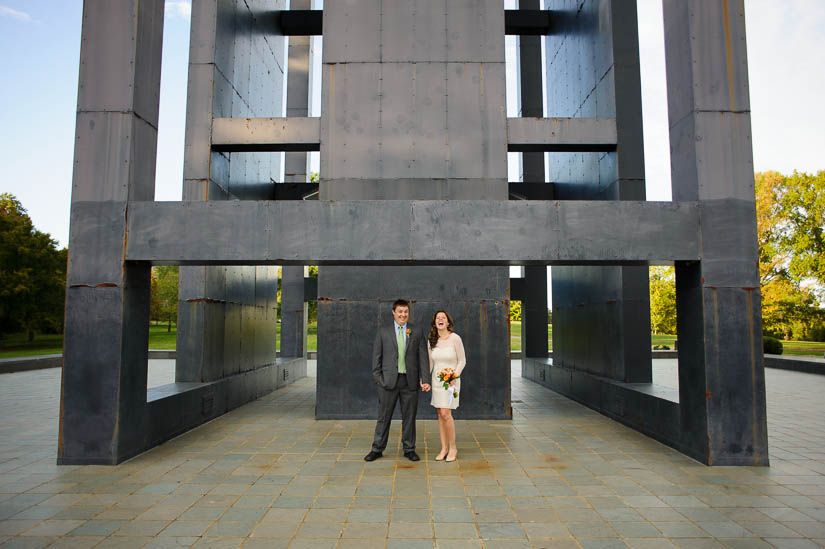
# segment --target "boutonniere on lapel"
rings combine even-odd
[[[409,336],[411,335],[411,329],[407,328],[406,329],[406,335]]]

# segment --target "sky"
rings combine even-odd
[[[68,245],[68,235],[82,11],[82,0],[0,0],[0,191],[14,194],[28,211],[38,229],[51,234],[62,246]],[[825,0],[745,0],[755,171],[775,170],[788,175],[795,170],[812,173],[825,169],[825,111],[820,100],[825,81]],[[156,200],[179,200],[181,196],[190,3],[185,0],[166,1],[156,191]],[[638,0],[646,167],[648,200],[670,200],[670,179],[661,0]]]

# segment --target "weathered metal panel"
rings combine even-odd
[[[134,71],[134,111],[143,120],[156,130],[158,126],[161,68],[163,26],[165,6],[165,2],[161,0],[140,0],[137,7],[138,13],[134,47],[139,54],[135,56]]]
[[[318,279],[318,300],[345,300],[356,297],[365,300],[386,300],[393,296],[401,296],[413,302],[463,300],[473,301],[480,300],[494,300],[503,301],[508,298],[509,275],[500,268],[470,266],[460,267],[428,266],[395,266],[352,269],[348,267],[329,266],[324,268],[324,276]],[[429,326],[430,317],[425,320]]]
[[[768,465],[768,454],[762,350],[751,145],[742,3],[664,2],[666,50],[674,199],[698,199],[701,223],[698,230],[702,248],[702,263],[677,263],[677,321],[680,338],[680,400],[684,402],[682,417],[686,441],[701,451],[702,462],[720,465]]]
[[[672,165],[674,198],[687,199],[692,196],[701,200],[711,200],[733,198],[744,200],[753,200],[754,192],[752,146],[752,138],[749,112],[707,112],[701,111],[671,125],[671,147],[674,158]],[[698,178],[698,186],[688,184]],[[691,162],[696,158],[702,158],[702,163]],[[688,179],[693,173],[695,178]]]
[[[381,65],[377,63],[348,63],[323,66],[324,78],[321,129],[321,180],[333,180],[341,178],[381,178],[379,138],[381,123]]]
[[[380,48],[380,37],[382,0],[340,0],[324,4],[323,17],[324,38],[323,49],[323,63],[376,62],[381,61]]]
[[[74,201],[125,201],[129,195],[129,173],[132,166],[132,139],[134,130],[135,118],[132,113],[108,112],[78,112],[76,125],[75,158],[72,189]],[[135,182],[144,185],[152,182]]]
[[[248,146],[268,146],[270,150],[281,150],[285,147],[307,146],[311,145],[316,149],[320,142],[320,118],[294,117],[290,118],[214,118],[212,125],[212,144],[213,148],[230,151],[235,150],[249,150]]]
[[[447,4],[446,17],[448,61],[459,63],[503,63],[505,59],[504,46],[504,11],[500,0],[449,0]]]
[[[615,150],[617,142],[616,121],[612,118],[507,118],[508,151],[572,151],[577,150],[586,151]]]
[[[720,5],[696,3],[690,5],[688,20],[693,35],[690,42],[693,58],[699,61],[692,66],[694,87],[693,106],[698,111],[730,111],[735,112],[750,111],[748,84],[748,69],[745,26],[736,23],[744,18],[744,0],[731,0]],[[696,35],[701,32],[701,39]]]
[[[101,285],[120,285],[122,276],[122,262],[126,232],[126,202],[102,202],[89,201],[85,202],[73,202],[70,217],[70,244],[72,252],[69,258],[67,281],[68,286],[97,287]]]
[[[214,63],[215,55],[216,30],[218,7],[218,0],[202,0],[192,6],[190,23],[189,66],[197,64],[209,64]]]
[[[530,357],[548,357],[548,346],[547,269],[543,264],[537,266],[528,266],[524,268],[524,278],[526,289],[526,298],[522,300],[522,344],[523,356]]]
[[[142,120],[139,116],[135,116],[131,135],[132,147],[132,157],[129,163],[132,172],[131,177],[134,183],[129,186],[129,200],[141,201],[154,200],[155,190],[154,186],[157,160],[157,139],[158,133],[157,128]]]
[[[190,179],[209,180],[209,161],[211,150],[212,92],[215,72],[213,64],[189,64],[186,123],[184,149],[184,179]],[[189,198],[186,193],[188,188],[184,187],[184,199],[195,200],[195,197]],[[193,7],[193,19],[198,10]]]
[[[293,36],[289,38],[287,71],[288,75],[287,88],[287,104],[286,117],[308,117],[309,83],[310,57],[310,37]]]
[[[365,201],[333,202],[265,202],[240,201],[197,203],[132,203],[129,212],[128,260],[178,264],[280,264],[340,263],[389,265],[411,260],[445,264],[614,263],[700,259],[699,248],[695,235],[700,213],[693,203],[504,201]]]
[[[407,1],[383,1],[381,7],[381,58],[384,63],[409,62],[447,62],[447,40],[446,17],[447,9],[444,0],[409,0]]]
[[[281,298],[281,333],[280,356],[285,357],[294,357],[305,356],[306,342],[307,309],[304,300],[304,288],[305,266],[286,266],[282,268]]]
[[[361,179],[338,179],[326,187],[322,199],[334,201],[363,199],[382,200],[462,200],[466,199],[485,200],[508,200],[508,185],[500,179],[441,179],[417,178],[415,179],[387,179],[383,180]]]
[[[450,178],[501,178],[506,180],[507,174],[506,111],[504,63],[449,63],[447,67],[447,126],[448,172]]]
[[[78,106],[77,143],[74,172],[70,240],[72,250],[67,277],[67,308],[64,345],[64,364],[61,388],[61,419],[58,464],[115,464],[140,451],[146,393],[150,264],[141,262],[124,264],[128,200],[154,198],[154,166],[156,143],[156,121],[161,47],[163,3],[157,0],[142,2],[87,2],[84,7],[83,51]],[[134,84],[136,77],[145,79],[140,86]],[[116,112],[86,112],[91,109]]]
[[[756,288],[760,287],[758,267],[758,249],[753,245],[756,241],[755,202],[746,200],[730,199],[726,200],[710,200],[700,202],[700,225],[702,233],[713,237],[701,239],[702,271],[705,286],[714,287]]]
[[[79,76],[78,111],[106,111],[123,112],[134,111],[134,86],[135,82],[134,49],[137,33],[138,22],[136,17],[122,17],[124,7],[133,12],[137,11],[138,0],[129,0],[127,4],[114,3],[106,0],[90,0],[84,5]]]

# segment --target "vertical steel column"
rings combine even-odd
[[[189,67],[189,86],[184,167],[184,200],[264,200],[272,197],[275,178],[280,178],[280,152],[219,153],[211,150],[212,118],[283,116],[282,92],[284,64],[284,39],[265,17],[260,17],[258,7],[242,0],[203,0],[193,4]],[[212,381],[275,364],[277,274],[275,267],[267,266],[182,267],[179,296],[178,357],[176,377],[177,381]],[[267,1],[268,11],[285,7],[285,0]]]
[[[126,220],[130,201],[154,200],[154,189],[164,4],[162,0],[86,0],[84,4],[73,182],[70,240],[71,252],[67,282],[66,317],[58,455],[58,464],[116,464],[142,450],[144,408],[146,403],[147,378],[150,264],[125,264]]]
[[[287,83],[287,100],[286,113],[287,117],[308,117],[309,107],[310,36],[289,36],[287,70],[288,74]],[[304,183],[308,181],[308,154],[304,152],[285,152],[285,172],[284,183]],[[311,10],[311,0],[290,0],[290,10]]]
[[[578,11],[564,18],[563,31],[546,38],[548,116],[615,117],[617,129],[617,151],[605,153],[551,153],[548,167],[556,198],[562,200],[645,200],[644,165],[636,1],[583,0]],[[652,378],[648,276],[646,267],[557,267],[552,270],[554,332],[553,356],[555,364],[626,382],[650,382]],[[562,0],[547,0],[547,8],[564,12],[568,4]]]
[[[637,10],[635,2],[612,0],[611,5],[612,37],[612,48],[617,136],[616,169],[618,200],[646,200],[643,129]],[[624,354],[624,381],[632,383],[652,382],[651,328],[650,320],[649,275],[647,266],[620,266],[622,299],[621,310],[621,319]]]
[[[304,286],[305,266],[284,266],[282,270],[281,301],[281,332],[280,357],[301,357],[306,353],[307,325],[307,308],[304,299]],[[287,117],[308,117],[309,106],[310,36],[291,36],[289,39],[287,69]],[[308,154],[304,152],[285,152],[285,182],[304,183],[308,181]],[[292,0],[289,7],[294,10],[311,10],[311,0]]]
[[[507,200],[507,139],[505,83],[504,14],[501,0],[365,0],[357,2],[330,1],[324,5],[323,84],[321,123],[321,176],[319,196],[323,200]],[[474,382],[464,384],[465,399],[457,413],[464,418],[511,418],[507,326],[509,278],[506,267],[351,267],[325,266],[318,270],[318,370],[316,418],[374,417],[377,412],[369,368],[373,339],[379,326],[391,322],[390,304],[399,296],[412,301],[412,322],[426,330],[436,308],[446,308],[453,316],[457,331],[463,339]],[[428,394],[419,399],[420,417],[434,417]],[[371,228],[375,220],[353,216],[352,224]],[[370,243],[353,241],[353,247]],[[379,238],[381,227],[373,227]]]
[[[216,65],[218,58],[217,52],[219,5],[218,0],[203,0],[192,5],[187,106],[185,138],[183,201],[201,201],[227,199],[227,192],[211,178],[211,128],[216,94],[223,88]],[[224,349],[224,287],[225,269],[217,267],[181,267],[179,289],[176,378],[177,382],[197,382],[220,378]],[[222,55],[231,58],[233,42],[224,40]]]
[[[302,266],[283,266],[282,271],[281,298],[281,330],[280,357],[305,357],[307,336],[307,308],[304,299],[304,281],[306,268]]]
[[[699,0],[664,0],[664,15],[673,192],[674,200],[700,201],[701,263],[676,263],[679,348],[680,412],[685,444],[697,459],[712,465],[768,465],[768,452],[761,328],[761,302],[759,285],[744,9],[744,1],[706,2]]]
[[[547,326],[547,266],[527,266],[524,270],[524,280],[526,297],[522,303],[522,348],[526,357],[544,358],[548,357]],[[519,36],[520,117],[542,117],[544,100],[542,87],[541,36]],[[522,181],[530,183],[545,182],[544,152],[538,153],[522,153]],[[539,0],[519,0],[519,9],[536,10],[541,8]]]

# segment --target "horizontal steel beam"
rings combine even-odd
[[[532,35],[547,35],[551,33],[552,28],[551,11],[547,10],[528,10],[505,10],[505,35],[519,35],[523,36]]]
[[[508,192],[510,200],[551,200],[555,199],[555,184],[546,182],[508,182]]]
[[[547,10],[505,10],[505,35],[546,35],[551,33],[551,12]],[[323,15],[322,10],[284,10],[277,13],[277,24],[281,34],[285,36],[323,35]]]
[[[320,118],[312,117],[289,117],[287,118],[214,118],[212,128],[212,150],[220,152],[302,151],[320,151]]]
[[[408,264],[475,265],[539,264],[638,264],[700,259],[697,235],[699,215],[696,202],[560,201],[399,201],[295,201],[131,202],[128,207],[128,230],[127,261],[145,261],[157,264],[201,265],[282,264],[399,265]]]
[[[272,185],[273,195],[273,200],[298,200],[317,199],[319,190],[319,183],[279,183]]]
[[[323,30],[323,10],[283,10],[278,13],[278,26],[281,34],[285,36],[300,36],[321,35]]]
[[[508,142],[508,151],[513,152],[603,152],[616,150],[617,136],[615,118],[546,118],[520,117],[522,118],[507,118]]]

